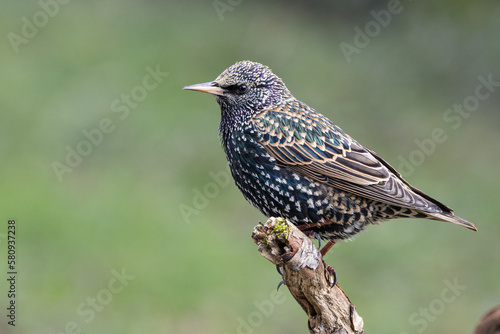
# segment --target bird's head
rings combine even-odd
[[[184,89],[209,93],[215,96],[216,100],[220,106],[223,114],[234,112],[248,112],[253,113],[263,109],[269,106],[275,105],[292,96],[281,79],[272,72],[268,67],[256,62],[246,61],[241,61],[231,66],[222,73],[212,82],[203,83],[184,87]]]

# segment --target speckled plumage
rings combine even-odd
[[[322,238],[334,241],[348,238],[362,230],[367,225],[394,218],[405,217],[424,218],[451,222],[475,230],[474,224],[454,215],[451,209],[408,184],[397,171],[376,154],[353,139],[328,119],[292,96],[280,78],[275,75],[265,66],[255,62],[243,61],[231,66],[210,83],[189,86],[184,88],[213,94],[221,108],[220,136],[233,178],[246,199],[267,216],[286,217],[302,229],[318,233]]]

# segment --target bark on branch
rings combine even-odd
[[[474,334],[496,334],[500,333],[500,305],[492,309],[483,316],[483,317],[478,323],[474,332]]]
[[[261,255],[276,265],[284,267],[284,281],[293,296],[307,314],[310,333],[320,334],[325,333],[344,333],[349,334],[354,333],[359,334],[363,333],[363,321],[356,311],[355,307],[338,285],[333,286],[333,280],[328,271],[319,251],[310,238],[296,228],[293,224],[282,218],[271,218],[264,224],[258,224],[251,235]]]

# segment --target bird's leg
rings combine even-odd
[[[330,240],[329,240],[323,248],[321,248],[320,252],[322,256],[323,258],[329,250],[336,244],[336,241]]]
[[[325,222],[321,222],[309,224],[305,224],[297,225],[297,227],[304,232],[307,236],[316,238],[319,242],[319,247],[321,247],[321,239],[318,233],[307,229],[320,226],[328,225],[332,223],[330,220]],[[337,276],[335,271],[333,267],[325,263],[326,270],[329,274],[328,278],[333,287],[337,281]],[[331,248],[335,245],[336,241],[329,240],[326,244],[320,251],[322,257],[324,257]],[[278,286],[278,289],[281,284]]]
[[[336,284],[337,280],[337,276],[335,271],[333,267],[325,263],[326,269],[330,275],[329,280],[333,287]],[[335,245],[336,241],[329,240],[326,244],[320,251],[320,252],[323,258],[329,250]],[[333,278],[333,281],[330,279],[331,278]]]

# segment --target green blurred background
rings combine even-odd
[[[269,65],[296,97],[326,115],[356,139],[377,152],[397,169],[405,159],[414,162],[405,177],[413,184],[454,208],[457,214],[475,223],[480,232],[475,233],[451,224],[429,221],[395,220],[369,229],[350,242],[338,244],[325,260],[337,270],[339,282],[364,319],[367,333],[470,333],[481,315],[500,301],[500,225],[496,214],[499,199],[500,87],[494,86],[489,96],[481,100],[466,117],[448,111],[454,104],[473,103],[480,76],[500,83],[499,3],[492,1],[399,2],[267,1],[166,2],[158,1],[71,1],[66,4],[44,0],[40,1],[3,1],[0,16],[0,158],[1,268],[6,278],[6,235],[8,218],[17,220],[18,275],[17,326],[13,330],[6,320],[7,286],[2,278],[0,332],[44,333],[307,333],[307,318],[284,286],[276,296],[273,292],[280,278],[273,265],[260,256],[250,237],[253,226],[264,219],[227,179],[227,165],[218,138],[219,107],[209,95],[183,91],[182,86],[211,80],[236,61],[248,59]],[[87,153],[58,177],[54,162],[65,165],[69,149]],[[340,47],[343,42],[355,47],[356,27],[363,31],[369,26],[369,41],[357,36],[358,50],[347,59]],[[143,81],[150,71],[161,71],[156,87],[146,91]],[[447,140],[431,145],[428,141],[434,129],[441,128]],[[397,9],[381,26],[374,18],[390,8]],[[85,133],[94,134],[95,145],[90,145]],[[103,120],[108,133],[96,132]],[[416,142],[428,143],[426,153]]]

